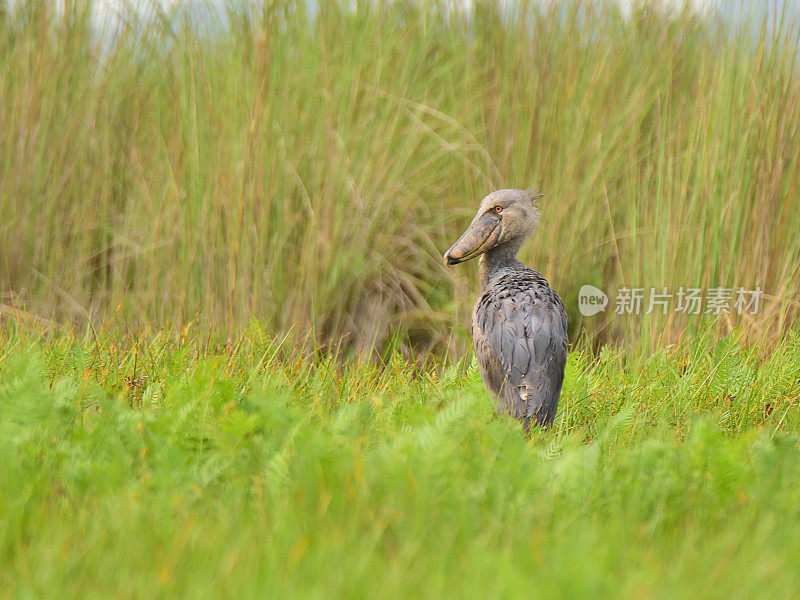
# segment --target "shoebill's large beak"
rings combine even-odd
[[[476,216],[468,228],[448,251],[444,255],[445,262],[449,266],[467,261],[489,250],[497,244],[502,228],[502,221],[499,215],[493,212],[486,212]]]

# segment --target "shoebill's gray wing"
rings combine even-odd
[[[562,384],[567,351],[567,330],[566,315],[560,301],[555,302],[545,295],[537,294],[532,290],[515,290],[497,294],[487,293],[479,299],[474,315],[473,328],[475,347],[480,371],[486,385],[500,400],[502,410],[523,421],[527,430],[532,422],[545,426],[551,424],[555,414]]]

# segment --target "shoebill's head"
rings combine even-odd
[[[526,190],[502,189],[487,195],[482,201],[475,217],[467,229],[445,254],[444,258],[447,265],[453,265],[467,261],[498,247],[505,247],[514,255],[528,237],[532,235],[538,227],[540,214],[535,201],[544,194],[534,193]]]

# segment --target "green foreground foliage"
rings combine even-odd
[[[790,334],[768,354],[729,338],[700,337],[652,354],[628,354],[605,347],[598,356],[581,347],[571,352],[561,404],[554,428],[526,440],[518,423],[496,415],[473,366],[418,367],[393,354],[380,366],[315,358],[293,358],[255,329],[227,348],[154,334],[144,339],[109,338],[98,342],[59,333],[43,338],[9,330],[0,336],[0,583],[4,597],[147,598],[513,597],[788,598],[800,587],[800,407],[800,336]]]

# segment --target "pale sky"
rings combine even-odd
[[[169,12],[180,5],[190,14],[195,11],[204,12],[209,15],[208,9],[215,10],[225,9],[228,0],[93,0],[93,15],[95,23],[113,31],[121,18],[131,11],[140,16],[154,15],[159,9]],[[743,22],[752,11],[762,14],[768,14],[772,18],[786,7],[789,15],[800,18],[800,0],[649,0],[677,10],[687,4],[702,14],[712,9],[719,9],[720,13],[734,22]],[[470,10],[475,0],[448,0],[451,5]],[[627,13],[631,7],[640,4],[642,0],[615,0]],[[63,6],[67,0],[51,0],[56,7]],[[309,5],[313,6],[327,0],[308,0]],[[264,0],[243,0],[254,5],[258,5]],[[560,0],[539,0],[543,3],[556,3]],[[10,0],[12,10],[18,0]],[[514,0],[498,0],[502,3],[509,3]]]
[[[186,4],[187,0],[95,0],[95,11],[99,21],[104,16],[109,16],[113,18],[117,15],[123,14],[128,8],[140,13],[152,13],[158,7],[169,10],[182,3]],[[731,0],[653,0],[678,9],[687,3],[700,12],[704,12],[712,7],[718,6],[722,3]],[[225,7],[225,0],[188,0],[192,4],[207,4],[218,7]],[[639,4],[639,0],[616,0],[626,11],[630,10],[631,6]],[[475,0],[451,0],[452,5],[461,5],[469,10]],[[540,0],[549,3],[559,0]],[[784,0],[788,2],[795,2],[799,0]],[[762,0],[751,0],[759,3]],[[749,0],[743,0],[746,4]]]

